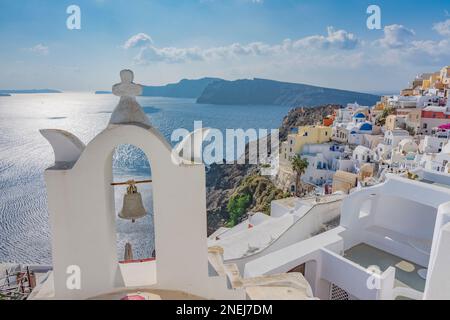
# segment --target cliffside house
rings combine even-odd
[[[300,154],[304,146],[310,144],[319,144],[331,141],[331,136],[332,130],[330,127],[322,126],[317,126],[303,126],[299,127],[294,131],[288,135],[287,141],[282,142],[281,147],[281,151],[280,158],[282,164],[288,165],[294,156]]]

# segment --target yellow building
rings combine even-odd
[[[387,101],[388,97],[384,96],[385,97],[382,97],[381,101],[377,102],[373,109],[371,111],[369,118],[370,121],[374,121],[380,113],[382,113],[385,108],[386,108],[388,104]]]
[[[422,89],[425,90],[431,89],[432,88],[436,88],[436,86],[439,86],[441,82],[441,77],[442,71],[438,72],[436,72],[431,74],[429,78],[424,80],[422,85]]]
[[[440,72],[436,72],[432,74],[430,78],[430,83],[433,84],[436,82],[441,80]]]
[[[331,141],[332,131],[332,127],[323,126],[302,126],[297,128],[298,132],[292,133],[288,135],[287,141],[282,143],[281,152],[281,160],[290,162],[290,161],[296,154],[300,154],[302,150],[304,145],[311,144],[319,144],[329,142]]]
[[[447,67],[442,68],[440,72],[440,74],[441,82],[446,85],[449,85],[450,83],[450,66],[445,66]]]
[[[420,129],[422,108],[401,108],[396,110],[397,114],[397,116],[405,117],[405,129],[409,129],[408,128],[412,129],[416,132]]]
[[[414,94],[414,89],[410,88],[406,88],[408,89],[403,89],[400,94],[402,96],[413,96]]]
[[[332,191],[335,192],[341,191],[347,194],[351,191],[350,190],[356,187],[358,183],[358,176],[355,174],[343,171],[338,170],[333,176]]]
[[[396,128],[401,128],[405,127],[406,123],[406,115],[402,116],[398,115],[389,115],[386,119],[385,126],[386,130],[394,131]]]

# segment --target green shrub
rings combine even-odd
[[[239,223],[239,219],[240,217],[245,214],[251,203],[251,195],[249,194],[238,194],[240,195],[235,195],[231,197],[230,201],[228,202],[227,209],[230,215],[230,218],[227,225],[228,227],[232,227]]]

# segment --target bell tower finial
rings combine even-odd
[[[134,78],[134,74],[131,70],[125,69],[120,72],[120,77],[123,83],[129,83],[133,82]]]
[[[133,83],[134,75],[131,70],[126,69],[120,72],[121,83],[115,84],[112,89],[113,94],[120,97],[120,101],[111,116],[109,124],[127,124],[138,123],[150,126],[151,124],[148,117],[144,112],[135,97],[141,95],[143,90],[141,85]]]

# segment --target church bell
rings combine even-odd
[[[119,217],[123,219],[130,220],[134,223],[138,219],[144,217],[147,213],[144,207],[141,194],[137,190],[137,188],[134,181],[129,181],[128,183],[127,192],[124,196],[122,209],[119,214]]]

